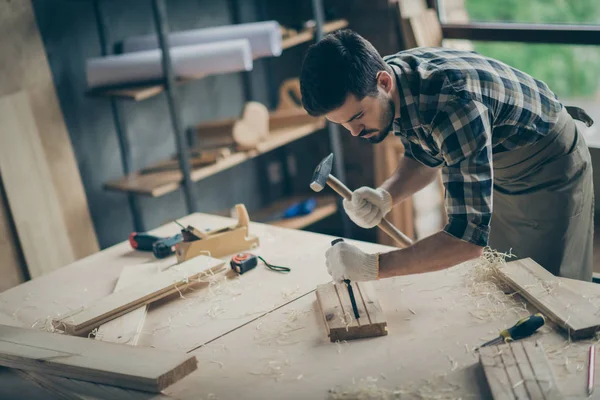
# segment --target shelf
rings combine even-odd
[[[90,96],[116,97],[136,101],[142,101],[157,95],[165,90],[164,84],[157,81],[157,83],[129,84],[112,87],[98,88],[89,90],[85,93]],[[282,39],[282,48],[287,49],[312,40],[314,36],[314,29],[307,29],[289,37]],[[328,33],[348,26],[348,21],[342,19],[329,22],[324,24],[324,32]],[[182,84],[194,80],[201,79],[205,76],[199,76],[193,78],[177,79],[177,84]]]
[[[260,222],[265,220],[272,216],[282,213],[290,206],[297,202],[303,201],[311,197],[316,197],[317,204],[313,212],[307,215],[291,218],[282,219],[264,222],[264,223],[275,226],[291,229],[302,229],[326,218],[336,213],[337,209],[336,196],[324,196],[319,196],[296,196],[278,201],[266,208],[249,214],[251,222]]]
[[[322,118],[313,123],[287,127],[271,131],[268,139],[258,145],[256,149],[245,152],[238,152],[218,161],[214,164],[191,170],[191,180],[196,182],[249,160],[277,148],[293,142],[320,130],[325,127],[325,120]],[[176,190],[180,187],[183,179],[181,171],[177,170],[173,170],[145,174],[135,173],[118,180],[106,183],[104,186],[105,190],[139,194],[154,197],[159,197]]]
[[[282,49],[288,49],[297,45],[311,41],[314,37],[314,29],[309,29],[296,33],[298,34],[282,39]],[[325,23],[323,29],[324,33],[329,33],[334,31],[340,29],[344,28],[348,26],[348,20],[340,19],[342,20],[336,20],[331,22]]]

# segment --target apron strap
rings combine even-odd
[[[582,109],[578,107],[572,106],[565,106],[566,111],[570,114],[571,117],[585,123],[587,127],[588,127],[592,126],[594,122],[590,116]]]

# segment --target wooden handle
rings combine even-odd
[[[408,246],[412,244],[412,240],[393,225],[385,218],[379,223],[378,227],[381,229],[392,238],[403,245]],[[340,195],[347,200],[351,200],[352,196],[352,192],[343,183],[330,174],[327,180],[327,184],[335,191]]]
[[[241,226],[248,228],[249,226],[249,216],[246,208],[244,204],[236,204],[236,211],[238,219],[238,227],[243,227]]]
[[[398,242],[406,246],[410,246],[412,244],[412,240],[393,225],[386,219],[384,217],[378,226],[387,234],[392,238]]]
[[[336,178],[334,176],[330,175],[329,175],[327,180],[327,184],[335,191],[341,196],[347,200],[351,200],[352,196],[352,192],[349,188]]]

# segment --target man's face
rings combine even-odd
[[[326,118],[335,123],[342,125],[354,136],[359,137],[373,143],[379,143],[384,140],[392,129],[394,114],[394,104],[390,95],[378,87],[378,94],[375,96],[367,96],[359,101],[354,94],[348,95],[343,105],[339,108],[327,114]]]

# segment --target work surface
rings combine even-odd
[[[198,370],[166,390],[165,396],[181,399],[234,399],[419,398],[433,399],[470,398],[488,398],[489,394],[474,348],[534,310],[525,310],[521,298],[507,296],[492,286],[481,282],[474,262],[466,263],[445,271],[383,280],[373,283],[387,321],[389,334],[382,337],[332,344],[327,336],[314,291],[317,285],[329,282],[324,255],[333,237],[251,223],[250,232],[259,236],[261,244],[254,252],[273,264],[291,267],[291,274],[282,274],[269,270],[263,264],[239,277],[229,271],[211,282],[151,305],[139,345],[190,352],[198,357]],[[124,266],[153,262],[163,265],[176,263],[174,256],[157,262],[149,253],[132,251],[127,241],[0,294],[0,315],[3,323],[40,328],[47,326],[49,318],[58,316],[111,293]],[[571,342],[550,323],[528,340],[542,342],[564,398],[586,398],[587,350],[591,340]],[[49,392],[2,368],[0,372],[0,398],[51,398]],[[89,398],[152,398],[156,396],[117,389],[92,390],[90,385],[81,385],[79,395],[87,394]],[[214,229],[235,224],[234,220],[203,214],[194,214],[179,221],[203,229]],[[563,284],[571,286],[595,304],[600,304],[600,289],[597,285],[563,279]],[[369,243],[354,242],[367,252],[388,251],[392,248]],[[177,225],[169,224],[152,232],[161,235],[178,233]]]

